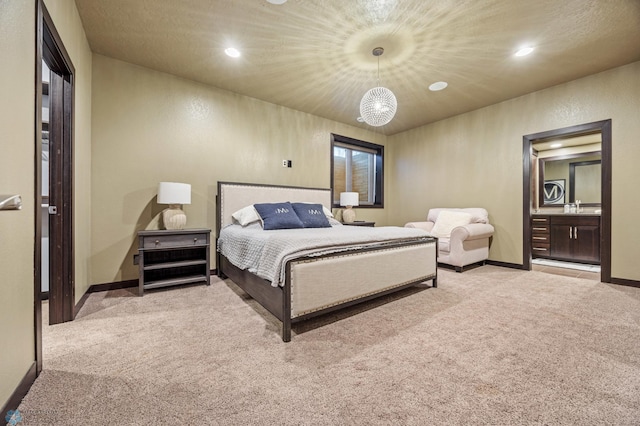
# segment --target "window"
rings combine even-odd
[[[333,134],[331,138],[332,145],[331,170],[331,185],[333,192],[333,207],[339,207],[340,192],[359,192],[359,207],[383,207],[383,161],[384,147],[379,145]]]

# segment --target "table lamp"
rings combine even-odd
[[[170,182],[159,182],[157,200],[158,204],[167,204],[170,206],[163,211],[163,222],[166,230],[170,230],[183,229],[187,223],[186,215],[181,209],[181,204],[191,204],[191,185],[189,184]]]
[[[341,192],[340,195],[340,206],[347,206],[342,212],[342,221],[346,223],[350,223],[354,222],[356,218],[356,214],[352,207],[359,205],[359,193],[355,192]]]

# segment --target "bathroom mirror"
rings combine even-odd
[[[567,203],[573,203],[577,200],[581,201],[581,206],[601,206],[601,151],[597,151],[542,158],[539,159],[539,206],[546,207],[562,206]]]

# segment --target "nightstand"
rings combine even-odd
[[[358,226],[373,227],[375,226],[375,222],[369,221],[353,221],[355,222],[345,223],[343,221],[343,225],[352,226]]]
[[[139,295],[143,296],[144,290],[198,282],[210,283],[210,229],[183,229],[181,230],[164,230],[142,231],[138,232],[139,247],[138,251],[139,277]]]

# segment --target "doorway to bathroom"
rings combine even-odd
[[[611,119],[595,122],[542,132],[523,136],[523,267],[528,270],[535,269],[567,275],[593,278],[599,274],[599,281],[611,282]],[[578,175],[574,168],[597,163],[598,175],[595,179],[582,172],[588,169],[579,169]],[[576,183],[577,176],[584,175],[587,181]],[[563,167],[567,163],[567,172],[552,170]],[[580,198],[585,198],[588,202],[579,205]],[[545,163],[549,164],[549,171],[545,173]],[[555,147],[559,143],[564,143],[563,147]],[[579,187],[582,192],[576,196]]]

